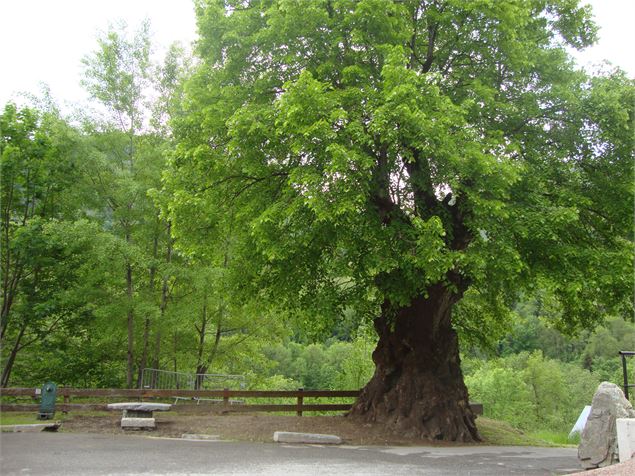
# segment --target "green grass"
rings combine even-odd
[[[13,412],[9,413],[5,412],[0,415],[0,425],[9,425],[28,424],[45,423],[45,421],[40,421],[36,419],[37,415],[33,412],[26,413],[20,412]]]
[[[577,446],[580,441],[580,437],[577,433],[574,438],[569,439],[568,433],[545,430],[526,432],[517,429],[505,422],[482,417],[477,418],[477,425],[485,444],[494,445],[525,446],[539,446],[543,447],[558,446]]]
[[[485,444],[491,445],[514,446],[536,446],[543,447],[556,446],[559,444],[547,440],[533,434],[526,434],[505,422],[479,417],[477,420],[477,426]]]
[[[50,420],[38,420],[35,412],[6,412],[0,413],[0,426],[32,424],[38,424],[56,422],[62,422],[71,420],[75,417],[102,417],[111,416],[113,412],[103,411],[75,411],[71,413],[65,414],[61,412],[56,412],[54,418]]]
[[[112,415],[112,412],[104,411],[93,411],[88,410],[84,411],[76,411],[66,414],[59,411],[55,413],[55,415],[52,420],[38,420],[36,412],[6,412],[0,413],[0,425],[34,424],[35,423],[44,423],[52,421],[63,421],[71,419],[74,417],[84,416],[91,417],[99,417]]]
[[[563,432],[556,432],[545,430],[528,433],[531,437],[543,440],[555,445],[562,446],[577,446],[580,441],[580,437],[578,433],[570,440],[567,433]]]

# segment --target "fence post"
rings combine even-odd
[[[303,397],[302,393],[304,390],[303,388],[299,388],[298,391],[299,393],[297,399],[297,413],[296,411],[297,416],[301,417],[303,412],[302,413],[303,403]]]
[[[64,389],[62,389],[63,397],[63,401],[64,405],[69,405],[70,403],[70,396],[69,392]],[[63,411],[62,412],[63,414],[67,414],[68,412],[68,407],[64,407]]]
[[[224,388],[223,391],[223,402],[224,406],[228,406],[229,404],[229,390],[228,388]]]
[[[628,376],[627,369],[626,354],[621,352],[620,353],[622,361],[623,373],[624,391],[625,397],[628,401],[629,399],[629,391]]]

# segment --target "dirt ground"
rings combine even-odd
[[[196,434],[215,435],[224,440],[272,442],[274,431],[283,431],[333,434],[341,437],[345,444],[356,445],[411,445],[432,444],[428,441],[399,436],[385,429],[382,425],[359,422],[343,416],[277,416],[257,414],[183,414],[155,412],[157,428],[151,432],[153,436],[176,437],[180,438],[185,433]],[[117,413],[103,416],[70,416],[63,423],[61,431],[116,434],[135,434],[134,430],[121,430],[120,425],[121,415]]]

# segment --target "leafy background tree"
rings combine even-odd
[[[78,220],[72,201],[80,197],[72,189],[77,178],[78,138],[74,131],[62,120],[56,110],[39,111],[32,108],[19,108],[13,104],[7,104],[0,118],[2,173],[2,286],[1,345],[5,354],[1,385],[7,385],[18,353],[79,312],[70,296],[66,295],[78,278],[71,262],[79,248],[64,248],[63,233],[68,232],[64,227],[68,222],[80,229],[87,224]]]

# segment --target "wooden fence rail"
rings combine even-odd
[[[213,397],[220,398],[226,397],[257,398],[294,398],[299,396],[308,397],[358,397],[360,390],[305,390],[301,389],[292,391],[286,390],[281,391],[269,390],[262,391],[256,390],[208,390],[156,389],[82,389],[66,387],[58,387],[57,396],[82,397],[118,397],[141,398],[169,398],[176,397],[209,398]],[[1,396],[20,396],[31,397],[36,396],[36,388],[5,388],[0,390]]]
[[[359,394],[359,390],[340,391],[314,390],[274,391],[270,390],[262,391],[231,390],[227,389],[220,390],[144,389],[83,389],[60,387],[56,390],[58,398],[64,402],[56,405],[57,410],[65,412],[84,410],[107,410],[107,403],[71,403],[71,398],[97,398],[101,400],[125,398],[139,400],[159,398],[164,399],[174,399],[176,403],[172,410],[218,412],[222,413],[235,412],[295,412],[299,416],[308,411],[348,411],[352,404],[330,403],[305,403],[304,398],[356,398]],[[296,398],[296,404],[247,404],[231,399],[247,399],[249,398]],[[4,388],[0,392],[3,397],[38,397],[36,388]],[[37,411],[38,404],[8,403],[1,402],[0,411]]]
[[[56,395],[64,401],[55,407],[62,412],[85,410],[107,410],[107,403],[71,403],[71,398],[124,398],[141,400],[159,398],[176,400],[173,410],[218,412],[222,413],[237,412],[295,412],[299,416],[308,411],[348,411],[353,404],[329,403],[317,404],[304,402],[304,398],[357,398],[361,390],[312,390],[276,391],[268,390],[264,391],[234,390],[225,389],[221,390],[111,389],[82,389],[59,387]],[[296,398],[296,404],[245,404],[231,399],[234,398],[242,399],[257,398]],[[31,397],[35,399],[39,397],[35,388],[5,388],[0,390],[0,397]],[[40,407],[36,404],[2,403],[0,405],[0,411],[36,411]],[[470,403],[472,410],[477,414],[483,414],[482,403]],[[183,403],[184,400],[197,403]]]

